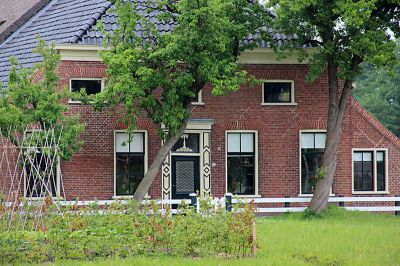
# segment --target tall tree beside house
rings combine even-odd
[[[254,44],[242,45],[241,41],[251,34],[262,33],[259,29],[270,19],[270,15],[259,5],[246,0],[183,0],[179,1],[163,0],[149,0],[147,12],[157,12],[160,23],[164,25],[174,25],[170,32],[159,32],[153,21],[149,21],[145,14],[139,15],[134,1],[116,0],[114,10],[118,16],[117,22],[118,27],[108,38],[105,45],[110,47],[101,53],[102,59],[107,66],[108,83],[104,91],[95,98],[95,106],[101,110],[105,102],[122,115],[120,116],[130,130],[135,128],[138,117],[143,113],[161,128],[159,132],[163,140],[163,144],[133,196],[137,200],[143,199],[154,180],[165,158],[185,130],[190,114],[190,104],[207,83],[212,87],[212,94],[217,97],[239,89],[241,85],[252,80],[236,63],[239,56],[245,49],[251,48]],[[135,32],[140,27],[142,35],[138,37]]]
[[[34,51],[42,56],[42,61],[31,68],[21,68],[15,58],[11,58],[11,68],[7,85],[0,96],[0,127],[2,135],[10,138],[14,145],[19,146],[23,144],[14,138],[9,129],[12,128],[14,133],[24,134],[26,129],[32,128],[41,129],[54,129],[55,138],[60,138],[59,147],[59,154],[62,159],[71,159],[73,154],[80,149],[82,143],[79,139],[79,135],[83,132],[84,126],[79,120],[77,115],[67,114],[68,108],[66,104],[70,96],[68,90],[59,90],[58,83],[57,67],[60,60],[60,55],[55,51],[54,47],[50,47],[45,44],[44,40],[39,39],[37,49]],[[43,137],[39,130],[35,137]]]
[[[395,68],[391,71],[383,67],[376,68],[367,64],[363,66],[360,74],[356,80],[356,87],[353,91],[353,95],[362,105],[385,125],[390,130],[400,138],[400,50],[399,48],[398,62]]]
[[[344,118],[351,94],[353,81],[359,72],[361,63],[367,62],[373,66],[392,66],[396,60],[396,44],[394,38],[400,35],[400,0],[361,0],[357,1],[339,0],[303,0],[299,1],[283,0],[272,0],[267,4],[273,8],[277,16],[274,21],[275,29],[288,34],[296,34],[298,38],[295,43],[288,43],[279,50],[284,53],[292,52],[305,44],[310,44],[319,48],[317,52],[310,56],[310,70],[307,78],[312,81],[324,73],[328,75],[329,99],[327,126],[327,136],[322,163],[317,175],[317,180],[313,196],[309,208],[316,213],[321,212],[327,205],[336,170],[338,148],[341,137]],[[305,55],[304,50],[299,50],[302,59]]]

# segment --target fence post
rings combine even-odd
[[[226,193],[225,198],[226,211],[231,212],[232,210],[232,193]]]
[[[344,202],[342,201],[339,202],[339,207],[344,207]],[[343,198],[344,196],[343,195],[339,195],[339,198]]]
[[[197,213],[197,194],[195,193],[191,193],[189,194],[191,201],[190,206],[192,206],[196,211]]]
[[[285,208],[289,208],[290,206],[290,202],[285,202],[284,204]],[[291,196],[286,195],[285,198],[289,198]]]
[[[400,200],[396,200],[395,203],[395,207],[400,207]],[[395,215],[398,216],[400,216],[400,211],[395,211]],[[400,197],[400,195],[395,195],[396,197]]]

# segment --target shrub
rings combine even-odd
[[[60,214],[55,208],[49,207],[37,231],[33,230],[35,222],[34,217],[28,216],[28,223],[24,230],[16,226],[9,232],[5,222],[0,225],[0,263],[35,263],[60,260],[92,260],[96,258],[144,256],[184,256],[201,257],[223,255],[229,257],[250,255],[252,242],[251,228],[254,217],[252,207],[248,205],[239,206],[241,211],[226,212],[223,208],[214,208],[208,199],[203,199],[200,203],[202,207],[201,213],[196,213],[193,208],[184,204],[180,204],[180,214],[172,215],[169,210],[162,210],[154,201],[142,207],[132,201],[126,205],[116,204],[100,210],[98,206],[89,206],[78,210],[74,207]],[[19,221],[17,216],[14,220]]]

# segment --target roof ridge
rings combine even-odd
[[[34,15],[30,18],[24,23],[14,32],[10,35],[1,43],[0,44],[0,48],[1,48],[13,38],[30,25],[39,17],[46,11],[55,3],[59,0],[51,0],[50,2],[45,5]]]
[[[351,103],[355,110],[364,118],[377,130],[385,137],[388,139],[393,143],[400,149],[400,139],[393,133],[388,129],[373,115],[362,106],[357,100],[352,97],[351,98]]]
[[[87,22],[83,24],[79,30],[70,38],[69,43],[77,43],[89,29],[91,29],[96,23],[106,12],[113,4],[110,2],[108,2],[108,5],[102,7],[95,13],[93,15]]]

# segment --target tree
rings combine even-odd
[[[73,153],[79,150],[83,143],[78,138],[81,133],[84,129],[84,125],[79,122],[79,116],[67,114],[68,106],[64,104],[69,100],[70,96],[67,90],[58,90],[58,84],[57,67],[60,60],[60,56],[53,47],[47,47],[43,39],[39,39],[37,49],[34,51],[42,56],[42,61],[31,68],[24,68],[20,66],[15,58],[10,59],[12,65],[9,75],[8,84],[0,96],[0,124],[1,134],[6,137],[10,138],[14,145],[18,147],[22,144],[10,133],[9,128],[21,135],[24,134],[26,129],[32,126],[43,130],[50,128],[54,128],[55,139],[60,138],[59,154],[61,158],[67,160],[72,158]],[[44,137],[40,132],[34,137]]]
[[[301,48],[305,44],[310,44],[319,48],[317,52],[310,56],[310,70],[307,78],[312,81],[326,72],[328,78],[329,98],[326,147],[323,157],[322,166],[319,172],[313,196],[309,208],[316,213],[322,212],[327,205],[336,169],[338,148],[342,133],[342,128],[345,115],[352,89],[352,84],[360,70],[360,64],[365,61],[374,66],[391,65],[396,61],[394,36],[400,36],[400,0],[301,0],[297,1],[285,0],[272,0],[267,4],[273,8],[277,16],[273,23],[276,30],[287,34],[295,34],[297,39],[291,43],[287,43],[280,49],[286,53],[299,50],[301,60],[307,55]]]
[[[398,62],[395,68],[391,71],[384,68],[375,68],[367,64],[363,66],[360,74],[356,80],[356,87],[353,91],[353,96],[384,125],[396,135],[400,138],[400,63]],[[400,62],[400,57],[398,57],[398,58]]]
[[[116,0],[113,8],[118,16],[117,21],[118,28],[106,39],[107,49],[101,52],[102,61],[107,65],[108,83],[104,91],[96,97],[94,105],[100,111],[106,103],[119,114],[129,130],[135,128],[137,119],[143,113],[161,128],[162,125],[165,130],[160,130],[159,134],[163,140],[163,144],[134,195],[135,200],[142,200],[156,177],[162,163],[176,142],[185,130],[190,114],[189,106],[197,94],[209,83],[212,87],[212,94],[216,96],[238,90],[241,85],[252,80],[236,63],[239,56],[244,50],[252,47],[256,44],[242,45],[241,41],[251,34],[262,33],[261,27],[270,17],[263,7],[246,0],[183,0],[179,1],[167,0],[147,0],[147,13],[158,13],[157,18],[162,24],[173,25],[170,32],[158,32],[155,24],[146,15],[140,15],[137,11],[139,1]],[[140,37],[137,29],[141,29]]]

